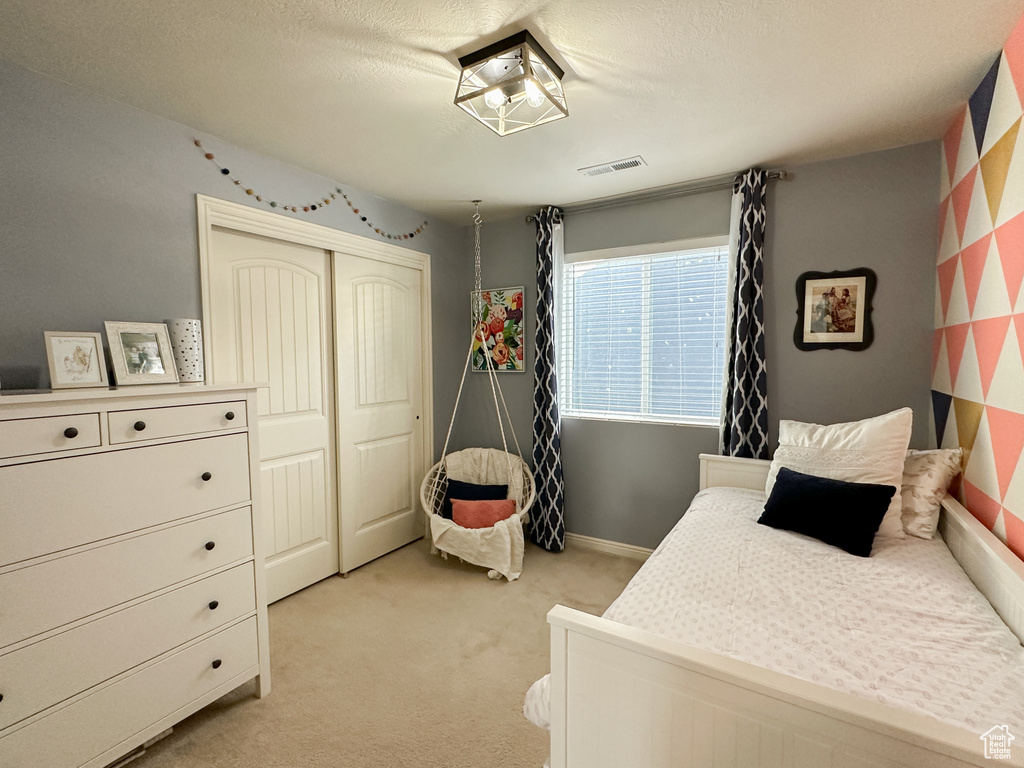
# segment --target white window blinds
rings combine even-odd
[[[727,242],[716,237],[714,245],[655,253],[587,259],[575,260],[569,255],[563,268],[561,291],[560,387],[562,415],[616,419],[714,425],[719,424],[725,347],[729,256]]]

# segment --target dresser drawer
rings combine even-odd
[[[244,507],[227,512],[9,572],[0,577],[0,647],[13,643],[126,602],[253,555],[251,508]]]
[[[156,525],[250,500],[248,445],[246,434],[240,434],[59,459],[0,468],[0,566]],[[204,473],[209,473],[209,480],[203,481]]]
[[[0,731],[21,720],[116,676],[122,672],[152,659],[182,644],[255,611],[253,563],[247,563],[95,621],[0,657]]]
[[[100,446],[99,413],[88,413],[63,416],[6,420],[0,422],[0,459],[3,459]]]
[[[114,444],[171,437],[198,435],[230,428],[243,428],[247,426],[245,401],[224,403],[166,407],[112,412],[108,414],[110,442]]]
[[[136,672],[50,715],[17,730],[0,739],[0,754],[3,766],[23,768],[74,768],[106,753],[117,744],[122,755],[138,745],[131,741],[135,735],[240,675],[250,672],[256,676],[258,660],[256,620],[252,618],[231,627],[197,644]],[[117,758],[119,754],[110,754],[110,762]],[[222,662],[213,669],[214,660]]]

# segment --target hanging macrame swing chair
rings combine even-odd
[[[497,580],[503,576],[510,582],[521,576],[525,536],[524,528],[529,522],[529,512],[536,495],[533,475],[522,458],[522,454],[496,374],[491,351],[488,347],[482,323],[478,323],[473,332],[441,458],[428,472],[421,483],[420,499],[429,519],[433,552],[446,557],[450,554],[472,564],[488,568],[488,577]],[[470,448],[448,453],[449,444],[466,378],[477,343],[483,352],[503,448]],[[450,479],[477,485],[508,485],[507,498],[515,501],[516,514],[487,528],[465,528],[442,516]],[[475,201],[475,289],[473,297],[476,318],[483,318],[483,302],[481,285],[479,201]],[[502,410],[515,444],[517,454],[509,453]]]

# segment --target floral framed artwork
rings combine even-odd
[[[806,272],[800,275],[796,284],[798,320],[794,333],[794,343],[800,350],[831,349],[847,349],[857,351],[866,349],[873,342],[873,328],[871,320],[872,300],[876,285],[876,275],[870,268],[860,268],[855,270],[827,272]]]
[[[178,382],[178,376],[167,326],[163,323],[145,323],[105,321],[105,328],[112,361],[115,380],[119,386],[128,385]]]
[[[107,387],[108,383],[105,358],[103,353],[102,336],[98,333],[85,332],[81,333],[46,331],[44,337],[52,389],[87,387]]]
[[[471,293],[472,320],[474,331],[472,366],[474,371],[487,371],[487,359],[491,360],[495,372],[521,372],[525,370],[524,320],[524,287],[511,287]]]

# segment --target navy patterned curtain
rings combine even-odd
[[[563,503],[564,491],[560,450],[560,421],[558,405],[555,347],[556,330],[555,323],[555,239],[561,235],[555,230],[562,223],[562,210],[549,205],[536,214],[537,230],[537,315],[534,375],[533,469],[537,492],[536,500],[530,512],[532,540],[549,551],[563,551],[565,544],[565,533]]]
[[[723,419],[720,446],[722,455],[769,459],[767,393],[763,287],[763,253],[765,229],[767,172],[753,168],[742,175],[734,186],[734,210],[739,212],[734,218],[735,266],[728,354],[723,397]]]

